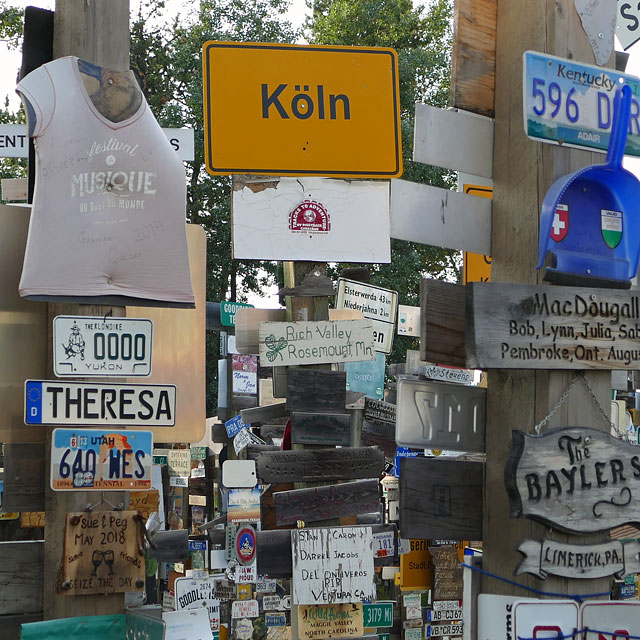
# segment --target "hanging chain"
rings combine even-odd
[[[545,427],[558,410],[564,404],[575,385],[579,379],[588,391],[592,401],[599,411],[609,428],[617,430],[610,418],[606,413],[597,398],[593,390],[586,379],[583,371],[577,371],[574,375],[568,387],[551,410],[542,421],[535,425],[535,432],[538,436],[542,428]]]

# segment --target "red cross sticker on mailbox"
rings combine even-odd
[[[569,213],[568,206],[564,204],[557,204],[555,211],[551,231],[551,237],[554,241],[559,242],[565,238],[569,229]]]

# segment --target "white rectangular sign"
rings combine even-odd
[[[259,335],[259,345],[260,365],[269,367],[339,362],[347,362],[371,360],[375,358],[373,329],[371,319],[358,320],[303,322],[266,322],[260,324]]]
[[[89,317],[83,316],[55,316],[53,325],[54,374],[59,377],[69,377],[147,376],[151,374],[153,323],[150,319]]]
[[[420,337],[420,318],[421,311],[420,307],[416,307],[407,305],[399,305],[398,310],[398,320],[397,331],[398,335],[403,335],[416,337]]]
[[[289,260],[310,260],[343,262],[390,263],[389,212],[389,182],[335,180],[321,177],[273,178],[276,185],[254,190],[249,186],[234,190],[232,206],[233,240],[233,258],[238,259]]]
[[[27,425],[77,425],[166,427],[175,425],[176,385],[124,384],[27,380],[25,384],[25,407],[24,420]]]
[[[220,600],[215,598],[215,588],[216,582],[220,580],[220,576],[214,576],[204,579],[194,579],[186,577],[176,579],[174,583],[176,610],[206,608],[209,614],[210,625],[211,631],[218,632],[220,624]]]
[[[2,124],[0,127],[0,157],[5,157],[24,158],[28,157],[28,139],[27,126],[22,124]],[[178,153],[181,160],[186,161],[194,161],[194,133],[193,129],[183,128],[162,128],[173,149]]]
[[[358,311],[362,312],[365,318],[373,319],[374,345],[376,350],[387,354],[391,352],[394,328],[398,309],[398,295],[395,291],[343,278],[339,278],[336,296],[336,308]]]
[[[581,617],[579,629],[591,629],[584,634],[584,640],[622,640],[639,635],[640,623],[640,602],[636,601],[619,602],[603,601],[592,601],[581,604]],[[597,630],[606,633],[598,633]]]
[[[513,608],[514,622],[514,637],[545,639],[555,639],[560,637],[571,636],[579,626],[578,620],[579,614],[579,604],[573,601],[562,600],[556,601],[543,600],[536,602],[516,602]]]
[[[376,592],[374,582],[373,539],[371,527],[346,527],[342,528],[308,529],[291,531],[293,567],[293,604],[304,604],[351,603],[376,600]]]

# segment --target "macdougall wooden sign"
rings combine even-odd
[[[375,359],[373,325],[370,319],[357,320],[304,322],[266,322],[260,324],[259,335],[259,345],[260,365],[265,366],[290,366],[310,364],[348,362],[370,360]]]
[[[568,287],[477,282],[467,284],[466,345],[467,367],[474,368],[562,369],[640,369],[640,296],[637,292],[608,289],[588,289]]]
[[[640,523],[640,451],[637,447],[614,438],[604,431],[582,427],[568,427],[549,431],[539,436],[532,436],[519,431],[513,431],[512,447],[505,469],[505,483],[510,500],[512,517],[528,517],[567,532],[589,533],[607,530],[628,523]]]
[[[256,460],[258,478],[264,483],[292,482],[296,481],[303,482],[345,479],[378,478],[384,469],[384,457],[381,451],[374,447],[355,447],[336,449],[317,449],[305,451],[293,451],[267,452],[261,453]]]
[[[277,526],[293,524],[300,520],[310,522],[351,515],[379,511],[380,507],[378,489],[378,484],[377,480],[364,480],[333,485],[279,492],[274,494],[274,498]]]
[[[526,540],[518,547],[518,551],[524,555],[514,574],[530,573],[544,580],[549,574],[570,578],[588,579],[605,577],[613,575],[619,579],[627,575],[640,572],[640,543],[636,541],[627,542],[617,541],[588,545],[563,544],[554,540],[545,539],[541,542],[533,540]]]

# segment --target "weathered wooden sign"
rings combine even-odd
[[[367,420],[363,420],[361,438],[361,444],[364,446],[374,446],[380,449],[386,458],[391,459],[395,457],[396,448],[395,435],[395,424]]]
[[[289,412],[344,413],[346,401],[346,373],[342,371],[327,371],[292,367],[287,370],[287,399],[286,406]]]
[[[610,289],[591,289],[475,282],[467,285],[467,304],[466,352],[468,366],[476,368],[566,369],[637,369],[640,365],[640,294]]]
[[[420,539],[482,540],[483,470],[484,463],[415,457],[400,459],[400,529],[404,537]]]
[[[269,483],[299,481],[303,482],[345,479],[378,478],[384,467],[384,457],[378,449],[371,447],[356,447],[354,448],[328,449],[317,449],[305,451],[293,451],[267,452],[261,453],[256,460],[258,478],[265,483]]]
[[[407,379],[400,379],[397,385],[397,411],[396,442],[402,446],[420,448],[429,448],[465,451],[484,452],[485,446],[486,389],[450,383]]]
[[[377,480],[362,480],[340,484],[274,493],[276,520],[278,526],[295,523],[299,520],[310,522],[331,518],[378,511],[380,507]]]
[[[44,575],[43,569],[44,555],[44,541],[28,541],[8,542],[0,544],[0,613],[3,617],[3,633],[7,633],[6,626],[9,615],[39,614],[42,618]]]
[[[136,511],[147,521],[151,513],[158,512],[159,506],[159,490],[151,490],[149,491],[133,491],[129,492],[129,510]]]
[[[293,413],[291,421],[292,444],[315,444],[348,446],[350,442],[350,414],[345,414]]]
[[[287,178],[275,178],[270,182],[253,182],[235,177],[232,199],[233,258],[238,259],[289,260],[301,260],[325,262],[368,262],[390,263],[389,208],[389,182],[333,180],[321,177]],[[358,243],[353,242],[354,235],[358,237]]]
[[[458,556],[458,551],[456,547],[430,547],[429,551],[431,555],[433,566],[433,600],[446,600],[461,599],[463,595],[463,571]]]
[[[371,527],[343,527],[345,528],[305,529],[291,531],[291,550],[293,561],[293,588],[292,595],[294,604],[312,604],[345,603],[375,600],[376,594],[374,583],[373,540]]]
[[[257,553],[257,565],[258,573],[262,575],[267,575],[273,578],[288,577],[292,576],[291,538],[289,530],[266,530],[257,532],[257,541],[256,545]]]
[[[4,485],[2,493],[2,510],[19,512],[44,510],[45,506],[44,498],[45,476],[44,448],[43,444],[15,443],[4,443]]]
[[[357,320],[304,322],[261,323],[259,333],[259,348],[260,362],[262,366],[283,366],[368,360],[375,359],[372,320]]]
[[[582,533],[604,531],[626,523],[640,523],[640,489],[637,479],[640,474],[640,454],[637,447],[612,437],[606,432],[586,427],[568,427],[549,431],[540,436],[533,436],[514,430],[511,451],[505,467],[505,483],[510,500],[512,517],[528,517],[565,531]]]
[[[362,635],[364,631],[363,624],[363,607],[362,603],[344,604],[302,605],[298,608],[298,635],[301,640],[317,640],[325,638],[356,638]]]
[[[141,538],[141,522],[136,511],[73,512],[66,515],[63,561],[57,588],[58,593],[65,595],[98,594],[143,590],[145,582],[145,568]]]
[[[391,403],[380,400],[376,400],[369,398],[365,398],[364,418],[374,421],[395,424],[396,420],[396,405]]]
[[[629,542],[615,541],[598,544],[584,545],[566,544],[548,539],[541,541],[527,540],[520,544],[518,551],[524,555],[514,574],[530,573],[544,580],[549,574],[570,578],[594,579],[613,575],[619,579],[627,575],[640,572],[640,543],[633,541]]]

